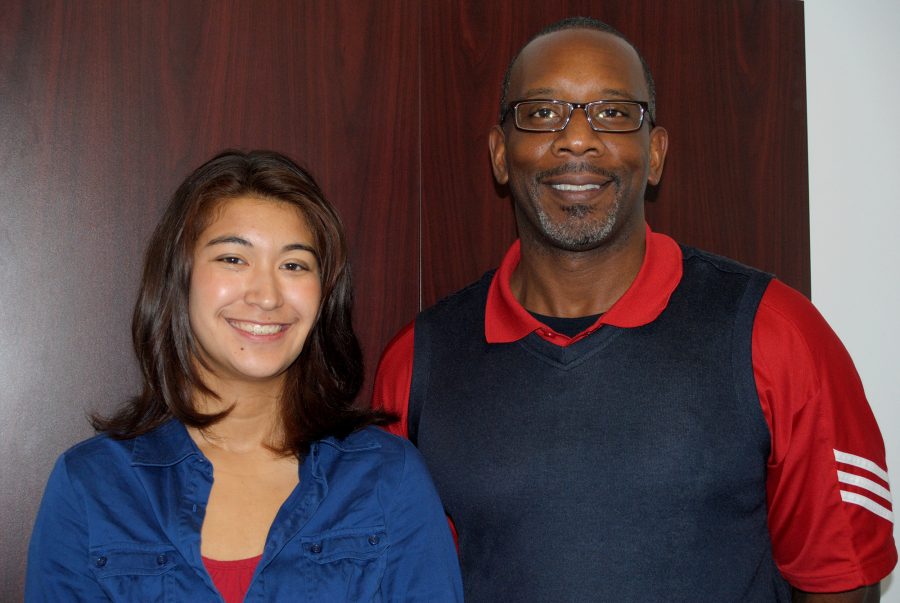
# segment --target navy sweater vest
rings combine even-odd
[[[557,347],[534,334],[510,344],[487,344],[484,335],[484,311],[491,274],[421,313],[415,323],[414,366],[410,399],[410,436],[424,455],[446,509],[457,527],[466,601],[790,601],[790,590],[773,562],[766,520],[766,461],[771,441],[756,391],[751,362],[751,335],[756,309],[771,277],[726,259],[684,247],[684,275],[661,316],[638,329],[607,326],[566,348]]]

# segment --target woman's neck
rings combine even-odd
[[[217,393],[218,397],[195,393],[194,406],[200,412],[212,414],[231,409],[227,416],[207,428],[189,428],[189,433],[204,453],[208,447],[232,453],[247,453],[280,448],[283,435],[281,428],[280,403],[281,385],[246,383],[224,383],[220,380],[203,378],[211,390]]]

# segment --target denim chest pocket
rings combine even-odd
[[[378,593],[386,565],[386,552],[388,548],[388,539],[384,530],[379,528],[348,533],[328,533],[301,539],[300,544],[302,555],[310,571],[306,584],[310,589],[309,596],[315,600],[330,601],[367,601],[378,600]]]
[[[89,563],[92,572],[97,581],[113,601],[141,601],[164,602],[175,601],[175,595],[171,591],[170,578],[180,559],[172,546],[136,545],[92,548]]]

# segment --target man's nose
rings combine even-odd
[[[601,152],[605,149],[600,134],[591,127],[586,110],[580,107],[572,110],[567,126],[558,134],[555,145],[558,152],[567,152],[579,155],[591,152]]]

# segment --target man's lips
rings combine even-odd
[[[228,319],[228,323],[233,327],[240,331],[244,332],[251,335],[260,336],[268,336],[275,335],[287,329],[289,325],[278,323],[260,323],[234,320]]]
[[[612,183],[617,182],[617,175],[608,170],[589,165],[569,163],[538,173],[536,179],[538,183],[552,188],[557,191],[569,193],[580,193],[598,191]]]
[[[556,177],[552,177],[543,179],[542,184],[551,188],[556,191],[569,194],[590,193],[595,193],[607,187],[613,181],[609,178],[599,177],[593,174],[582,174],[584,173]]]
[[[563,183],[551,183],[549,186],[555,190],[567,192],[582,192],[594,190],[598,190],[602,187],[600,184],[590,183],[585,184]]]

